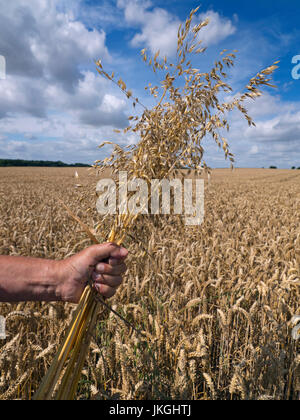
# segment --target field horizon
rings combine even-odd
[[[300,377],[299,342],[292,338],[293,316],[299,315],[300,241],[299,229],[300,173],[291,170],[249,169],[214,169],[210,181],[205,174],[205,218],[202,226],[186,227],[180,216],[140,217],[124,244],[129,250],[128,273],[119,291],[109,304],[140,331],[142,336],[130,329],[116,316],[104,308],[100,312],[77,392],[76,399],[117,400],[129,399],[236,400],[298,400],[300,395]],[[65,259],[91,244],[82,228],[71,219],[61,204],[60,199],[92,229],[100,242],[105,242],[111,225],[111,219],[102,220],[96,211],[96,183],[98,179],[93,169],[77,168],[79,178],[75,178],[74,168],[0,168],[0,255],[20,255],[51,259]],[[52,304],[27,302],[16,304],[0,303],[0,315],[6,318],[7,339],[0,341],[0,399],[31,399],[49,367],[67,328],[76,305],[59,303]]]

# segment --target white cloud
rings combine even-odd
[[[235,165],[238,167],[268,167],[272,164],[282,168],[285,167],[300,166],[300,120],[299,103],[284,101],[279,95],[273,96],[265,92],[264,95],[255,101],[249,100],[246,106],[250,115],[254,117],[256,127],[249,127],[247,123],[239,112],[235,111],[229,118],[230,127],[230,131],[222,133],[228,140],[231,152],[235,154]],[[206,153],[204,158],[208,165],[219,167],[229,167],[230,162],[224,161],[222,149],[218,150],[211,138],[206,138],[204,144]]]
[[[253,145],[250,150],[249,153],[251,155],[257,155],[259,152],[259,147],[257,145]]]
[[[63,89],[71,91],[81,78],[79,67],[82,63],[89,63],[100,56],[108,56],[106,45],[106,36],[104,32],[96,30],[90,31],[79,21],[75,21],[67,14],[60,13],[55,9],[58,1],[48,0],[33,1],[15,0],[11,2],[5,2],[5,6],[1,7],[0,24],[0,53],[5,56],[7,64],[7,74],[12,75],[19,75],[30,78],[42,78],[53,83],[59,83]]]
[[[177,31],[181,21],[175,16],[163,9],[157,8],[150,10],[149,9],[152,5],[152,3],[148,1],[128,0],[118,0],[118,7],[124,10],[125,21],[134,27],[140,28],[141,32],[136,34],[131,41],[131,45],[135,47],[146,46],[154,53],[160,49],[161,54],[171,56],[176,52]]]
[[[0,125],[1,123],[1,118],[14,115],[19,113],[23,113],[35,116],[36,117],[41,118],[46,116],[46,103],[44,93],[41,88],[42,84],[38,81],[34,84],[31,79],[7,75],[6,80],[1,80],[0,87]]]
[[[116,28],[129,29],[122,41],[130,34],[130,44],[135,47],[148,47],[153,53],[160,49],[162,54],[175,55],[177,32],[181,19],[170,10],[154,7],[152,1],[118,0],[117,4],[107,0],[88,6],[81,0],[15,0],[8,2],[0,0],[0,53],[7,58],[7,80],[0,80],[0,157],[12,157],[91,162],[99,158],[97,147],[103,140],[115,140],[123,144],[134,144],[138,138],[134,135],[117,137],[111,130],[112,126],[120,128],[126,125],[127,100],[113,85],[90,70],[94,59],[106,57],[109,61],[111,57],[106,45],[106,33],[101,28],[113,32]],[[300,166],[300,121],[299,104],[285,101],[278,95],[265,94],[257,101],[246,104],[258,127],[250,129],[240,116],[234,114],[231,118],[233,123],[228,139],[239,160],[236,164],[255,166],[264,166],[268,164],[277,164],[279,159],[287,164],[294,159],[293,165]],[[275,45],[268,43],[259,31],[255,32],[246,27],[239,35],[233,38],[235,45],[241,52],[236,70],[232,72],[230,80],[236,89],[240,89],[246,77],[255,73],[274,52]],[[195,17],[195,24],[209,16],[210,24],[199,33],[205,45],[213,45],[235,33],[235,26],[238,22],[237,15],[230,20],[211,10]],[[123,75],[126,70],[129,77],[134,78],[137,67],[128,54],[124,44],[120,45],[117,59]],[[216,162],[224,165],[222,151],[216,156],[216,147],[212,144],[207,147],[207,163]]]
[[[216,12],[211,10],[204,13],[201,13],[198,18],[199,21],[204,21],[205,19],[209,19],[209,23],[206,27],[202,28],[199,34],[199,38],[203,41],[203,45],[207,47],[208,46],[216,44],[223,40],[229,36],[234,34],[236,32],[236,28],[230,20],[221,16]],[[234,19],[237,20],[236,16]]]
[[[291,113],[283,114],[281,113],[273,118],[266,121],[257,121],[256,126],[252,130],[248,129],[246,130],[245,135],[247,137],[255,137],[257,141],[264,142],[272,142],[272,144],[279,143],[285,144],[296,141],[300,146],[300,112]]]
[[[153,4],[149,1],[127,0],[118,0],[118,7],[124,9],[124,16],[127,23],[132,25],[141,29],[141,32],[136,34],[131,41],[131,45],[135,47],[148,47],[153,54],[160,49],[162,55],[172,56],[176,53],[177,43],[177,34],[179,26],[181,22],[177,17],[165,9],[157,8],[151,8]],[[211,11],[199,15],[195,20],[195,24],[209,17],[210,23],[207,27],[202,29],[199,36],[204,41],[205,47],[217,43],[235,32],[235,27],[229,19],[222,18],[217,12]]]
[[[72,2],[73,9],[64,0],[65,12],[59,0],[15,0],[4,4],[4,0],[0,0],[1,11],[0,18],[0,53],[5,56],[7,64],[7,78],[0,83],[0,131],[2,135],[1,156],[15,153],[20,156],[21,152],[29,151],[32,145],[32,154],[47,154],[46,150],[61,151],[68,149],[68,141],[72,141],[73,150],[96,148],[101,141],[99,137],[99,128],[106,126],[124,127],[127,121],[125,113],[126,106],[121,94],[114,89],[98,75],[83,69],[92,67],[94,58],[110,58],[106,44],[106,35],[103,30],[89,29],[80,21],[76,19],[76,3],[79,7],[80,1]],[[37,142],[38,138],[57,138],[46,144],[43,140]],[[24,141],[18,139],[24,136]],[[75,139],[77,147],[73,146]],[[56,9],[59,4],[60,10]]]
[[[13,119],[7,119],[2,122],[3,129],[7,134],[0,137],[0,156],[4,158],[36,159],[49,160],[61,160],[67,162],[82,162],[91,163],[102,157],[103,152],[98,150],[97,147],[104,140],[119,141],[119,136],[111,131],[110,127],[101,127],[85,126],[79,121],[67,115],[58,114],[47,120],[30,117],[24,117],[18,116]]]
[[[127,122],[126,112],[127,102],[122,98],[118,97],[119,93],[115,92],[110,83],[97,75],[89,71],[82,72],[83,79],[79,81],[74,93],[65,92],[61,92],[57,85],[48,87],[46,95],[49,101],[56,109],[65,110],[76,120],[84,124],[94,126],[113,126],[119,128],[126,126]]]

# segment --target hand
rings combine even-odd
[[[65,302],[78,303],[88,280],[92,280],[95,288],[99,293],[105,297],[109,298],[113,296],[122,282],[122,276],[126,271],[125,260],[129,252],[126,249],[112,243],[92,246],[77,254],[65,260],[60,262],[59,270],[61,270],[61,280],[59,288],[60,292],[61,300]]]

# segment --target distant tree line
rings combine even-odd
[[[51,161],[33,160],[11,159],[0,159],[0,167],[6,167],[10,166],[17,167],[88,167],[91,165],[81,163],[67,164],[61,161]]]
[[[299,171],[300,169],[300,167],[296,168],[294,165],[291,169],[294,170],[298,169]],[[269,169],[277,169],[277,167],[275,166],[270,166]]]

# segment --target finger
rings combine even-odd
[[[98,293],[99,293],[103,296],[107,298],[110,298],[115,295],[116,291],[116,289],[106,285],[102,284],[95,284],[94,287]]]
[[[121,263],[117,265],[113,266],[109,265],[111,264],[100,263],[96,265],[94,272],[97,274],[106,274],[114,276],[120,275],[125,273],[127,269],[127,267],[125,263]]]
[[[122,284],[123,280],[122,276],[115,276],[105,275],[93,273],[92,278],[95,284],[102,284],[115,288],[119,287]]]
[[[124,258],[120,259],[111,257],[112,258],[109,258],[108,264],[112,266],[116,266],[122,264],[124,260]]]
[[[94,245],[88,248],[85,252],[87,252],[89,256],[93,261],[94,266],[98,262],[102,260],[104,260],[111,257],[113,258],[120,259],[124,259],[128,256],[128,251],[124,248],[117,245],[113,243],[105,243],[107,244],[95,245]]]

